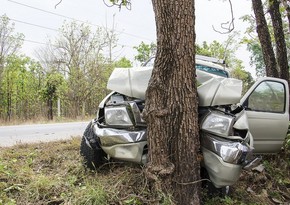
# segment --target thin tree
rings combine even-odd
[[[287,57],[287,51],[284,33],[282,19],[280,11],[280,3],[276,0],[270,0],[269,4],[269,12],[271,17],[273,28],[276,46],[277,63],[279,68],[279,77],[288,81],[289,83],[289,69]]]
[[[14,33],[14,24],[10,24],[10,20],[6,15],[2,15],[0,18],[0,79],[4,68],[4,64],[6,59],[9,55],[17,54],[16,53],[21,47],[23,42],[24,36],[23,34],[18,33]]]
[[[271,39],[264,13],[262,1],[260,0],[252,0],[252,4],[256,20],[256,28],[261,46],[266,69],[266,75],[272,77],[279,77],[277,67],[276,60],[273,48],[271,43]]]
[[[48,120],[53,120],[53,104],[59,96],[59,87],[63,84],[64,80],[62,75],[60,74],[55,72],[47,73],[45,85],[41,92],[42,96],[42,98],[46,101],[47,105],[47,116]]]
[[[289,28],[288,32],[290,33],[290,0],[281,0],[282,3],[286,11],[286,15],[288,20],[288,30]]]
[[[24,36],[23,34],[15,33],[14,30],[14,24],[10,24],[10,20],[6,15],[2,15],[1,17],[0,15],[0,115],[3,115],[2,111],[5,109],[2,107],[4,103],[4,99],[10,96],[4,96],[4,92],[1,88],[3,83],[3,73],[5,69],[5,65],[7,62],[8,57],[13,55],[16,54],[19,49],[20,49],[23,42]],[[9,119],[10,119],[11,113],[9,110],[7,113]],[[8,104],[11,104],[10,100],[9,102],[8,100]]]

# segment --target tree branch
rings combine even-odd
[[[223,34],[227,34],[234,30],[235,26],[234,25],[234,20],[233,9],[231,0],[229,0],[230,7],[231,11],[231,21],[229,22],[221,23],[221,29],[226,30],[225,32],[220,31],[216,30],[214,26],[212,26],[213,30],[218,33]],[[228,27],[225,26],[228,25]]]
[[[124,6],[129,10],[131,10],[131,1],[129,0],[109,0],[109,3],[106,3],[106,0],[103,0],[103,2],[107,7],[111,7],[116,6],[119,8],[120,11],[123,5]]]
[[[62,0],[60,0],[55,6],[55,10],[57,6],[61,3],[62,3]]]

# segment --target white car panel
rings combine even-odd
[[[289,98],[289,93],[288,84],[285,80],[281,79],[266,77],[268,78],[262,78],[257,81],[245,95],[240,102],[245,108],[248,117],[249,127],[254,139],[254,147],[256,153],[272,153],[279,152],[285,140],[286,135],[288,130],[289,120]]]

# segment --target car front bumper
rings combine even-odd
[[[203,155],[204,159],[204,163],[203,164],[207,171],[211,180],[215,187],[219,188],[221,187],[233,185],[239,178],[242,169],[242,165],[228,163],[223,161],[222,158],[213,152],[203,147],[202,148]]]
[[[147,144],[147,137],[146,130],[129,131],[129,130],[110,128],[102,128],[95,124],[94,127],[94,132],[98,137],[100,141],[101,148],[108,154],[108,156],[116,159],[121,160],[139,163],[145,164],[147,160],[147,153],[143,151]]]
[[[101,147],[108,155],[110,157],[121,160],[134,162],[139,163],[146,163],[147,159],[147,153],[144,152],[144,149],[147,145],[147,138],[146,129],[135,131],[120,129],[99,127],[96,123],[93,128],[95,133],[99,138]],[[231,185],[235,183],[239,178],[243,165],[240,163],[232,163],[226,162],[216,153],[213,150],[207,149],[213,147],[207,144],[202,146],[201,148],[203,155],[204,160],[203,165],[206,169],[212,182],[217,188]],[[214,138],[207,137],[207,143],[212,142]],[[228,139],[229,146],[229,150],[232,150],[232,145]],[[241,158],[241,155],[233,155],[240,158]]]

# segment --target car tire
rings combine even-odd
[[[81,141],[80,149],[80,153],[84,160],[83,162],[85,166],[86,167],[92,170],[95,170],[106,162],[105,158],[106,154],[105,153],[101,148],[96,135],[93,130],[93,124],[91,121],[85,130]]]

